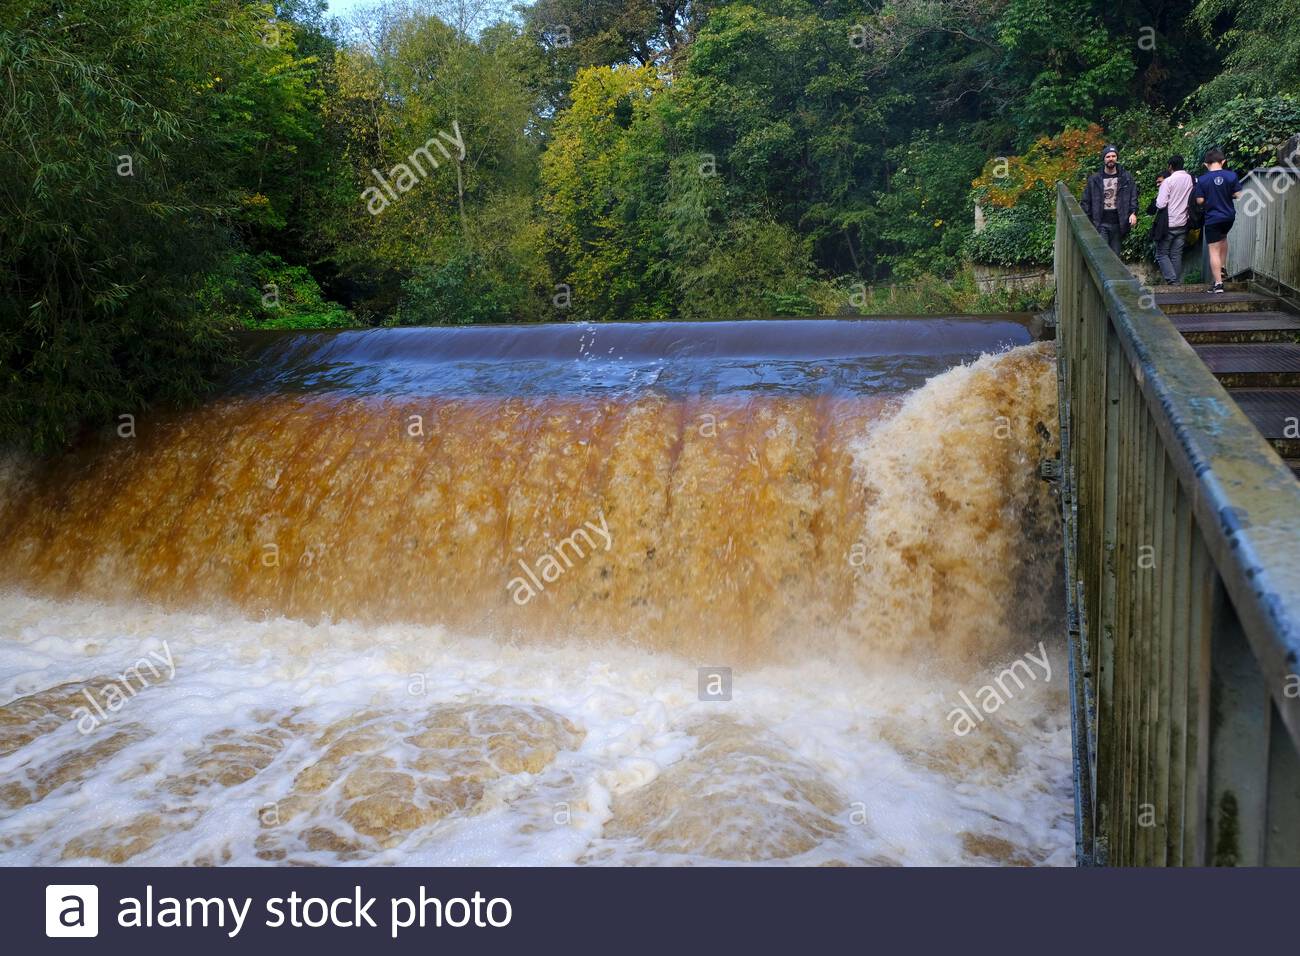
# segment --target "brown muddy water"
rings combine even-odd
[[[1036,465],[1055,450],[1055,371],[1051,344],[1032,344],[1023,322],[992,320],[790,321],[388,330],[271,336],[254,342],[249,364],[221,395],[197,410],[145,416],[48,464],[9,460],[0,479],[0,805],[0,863],[789,864],[1070,864],[1073,848],[1065,659],[1058,608],[1059,536],[1053,501]],[[955,734],[953,712],[1010,664],[1043,649],[1051,670],[1015,683],[973,732]],[[715,668],[730,668],[725,700],[706,699]]]

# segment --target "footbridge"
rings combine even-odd
[[[1228,262],[1234,283],[1226,295],[1212,296],[1194,287],[1148,289],[1135,280],[1090,224],[1070,191],[1058,185],[1055,253],[1062,457],[1049,471],[1060,484],[1064,518],[1075,767],[1077,852],[1081,865],[1300,865],[1300,481],[1300,207],[1295,170],[1260,170],[1247,177]]]

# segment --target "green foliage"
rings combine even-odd
[[[29,0],[5,5],[0,31],[0,71],[8,78],[0,100],[0,166],[0,306],[0,440],[49,451],[67,442],[82,421],[96,422],[139,409],[151,398],[187,399],[199,394],[207,372],[223,355],[220,329],[196,314],[190,305],[211,245],[220,248],[216,205],[193,182],[204,175],[205,153],[190,142],[215,107],[212,66],[236,63],[248,35],[226,29],[220,12],[205,4],[144,1],[129,6],[100,0],[58,3]]]
[[[1197,164],[1207,149],[1217,146],[1225,152],[1228,167],[1242,171],[1262,166],[1271,166],[1277,163],[1279,146],[1292,135],[1300,132],[1300,95],[1275,95],[1262,97],[1240,97],[1228,101],[1206,113],[1198,122],[1189,160],[1189,168]]]
[[[684,236],[699,235],[689,220],[694,217],[710,218],[702,197],[684,197],[669,214],[677,219],[673,235],[658,217],[665,214],[664,199],[669,164],[656,122],[644,119],[660,83],[653,68],[627,66],[610,69],[592,67],[580,72],[572,91],[573,105],[556,123],[552,142],[544,157],[541,173],[545,255],[558,282],[572,289],[573,319],[629,318],[634,319],[667,318],[671,313],[665,245],[672,241],[680,251]]]
[[[1132,45],[1112,35],[1090,0],[1008,0],[997,19],[997,39],[1005,51],[1007,68],[1025,78],[1025,95],[1018,107],[1018,123],[1024,131],[1052,130],[1088,122],[1099,114],[1102,107],[1116,100],[1116,92],[1127,88],[1136,71]]]
[[[1008,208],[995,208],[988,213],[983,229],[971,235],[965,247],[966,254],[972,261],[1007,266],[1050,263],[1052,259],[1054,239],[1054,217],[1055,201],[1054,192],[1041,185],[1024,194],[1016,204]]]
[[[1300,31],[1295,28],[1300,19],[1300,0],[1201,0],[1195,5],[1194,20],[1203,33],[1227,53],[1222,73],[1212,74],[1196,95],[1195,100],[1207,108],[1239,96],[1256,97],[1300,92]]]
[[[325,298],[317,282],[306,267],[287,264],[277,255],[267,252],[256,254],[237,250],[222,265],[209,273],[198,297],[199,308],[218,321],[234,323],[245,329],[313,329],[351,327],[358,324],[355,318],[342,306]]]
[[[845,38],[847,27],[802,4],[781,4],[775,9],[737,2],[716,8],[704,22],[672,83],[666,86],[652,67],[590,68],[579,73],[571,92],[572,106],[556,120],[541,177],[547,258],[559,280],[573,287],[575,318],[648,318],[728,312],[804,311],[812,307],[804,292],[818,271],[864,266],[861,249],[876,240],[870,235],[872,187],[885,184],[885,169],[867,144],[881,134],[885,112],[897,95],[872,90]],[[757,281],[767,288],[747,291]]]
[[[985,163],[985,153],[978,146],[961,140],[943,138],[939,129],[937,139],[926,134],[914,142],[889,150],[888,159],[894,171],[889,187],[878,203],[880,226],[879,237],[887,250],[880,256],[896,278],[909,278],[928,273],[950,275],[959,267],[964,243],[972,230],[972,206],[970,202],[970,183]]]
[[[1033,290],[1006,289],[990,293],[980,292],[972,269],[967,265],[950,277],[923,275],[900,282],[872,286],[864,291],[861,287],[850,290],[848,297],[854,313],[864,315],[967,315],[1019,312],[1039,312],[1049,307],[1055,294],[1051,286]]]
[[[437,266],[424,266],[403,283],[401,308],[390,324],[412,325],[419,324],[474,324],[506,321],[517,313],[520,299],[527,291],[511,287],[493,272],[488,262],[475,253],[465,252]]]
[[[810,264],[806,244],[791,230],[769,219],[743,219],[729,224],[701,260],[682,269],[677,279],[682,294],[681,317],[702,318],[816,314],[816,304],[811,297]]]
[[[537,93],[529,87],[528,40],[511,24],[497,24],[474,38],[434,15],[415,9],[383,18],[370,42],[339,51],[333,62],[331,91],[324,106],[327,128],[348,167],[345,181],[334,189],[325,215],[331,238],[331,257],[344,278],[359,288],[357,307],[388,318],[402,310],[402,289],[451,288],[453,264],[496,261],[506,252],[521,252],[518,237],[529,231],[537,177],[539,144],[533,134]],[[385,196],[375,170],[391,182],[418,149],[426,149],[422,176],[394,198]],[[525,251],[513,270],[531,272],[531,255]],[[478,276],[478,269],[465,266],[464,277]],[[384,202],[372,205],[374,195]]]
[[[667,91],[663,115],[672,139],[688,150],[716,157],[719,172],[727,187],[727,205],[741,216],[769,215],[811,241],[814,259],[819,268],[834,272],[868,268],[864,247],[875,246],[873,202],[889,185],[880,145],[888,139],[889,112],[904,107],[907,97],[889,86],[876,83],[862,70],[861,54],[845,40],[854,17],[836,20],[833,9],[801,2],[758,4],[738,2],[719,6],[706,19],[687,55],[684,70]]]

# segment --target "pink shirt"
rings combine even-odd
[[[1156,201],[1157,208],[1168,208],[1169,228],[1174,229],[1184,228],[1188,220],[1188,202],[1195,184],[1192,178],[1185,170],[1178,170],[1165,179],[1160,187]]]

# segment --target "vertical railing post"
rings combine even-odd
[[[1101,454],[1094,457],[1103,474],[1095,489],[1099,490],[1102,521],[1097,581],[1100,589],[1092,598],[1097,602],[1092,645],[1095,657],[1099,737],[1097,745],[1098,779],[1109,783],[1116,772],[1115,742],[1119,739],[1115,728],[1117,593],[1115,562],[1118,540],[1120,493],[1119,483],[1122,418],[1123,359],[1116,340],[1103,340],[1104,362],[1099,366],[1104,372],[1104,404],[1101,410],[1105,428],[1100,437]],[[1107,853],[1114,848],[1111,838],[1114,809],[1111,801],[1116,791],[1111,784],[1098,799],[1099,831],[1104,835]]]
[[[1192,601],[1188,634],[1187,717],[1187,741],[1185,749],[1184,860],[1189,865],[1206,866],[1207,786],[1210,732],[1210,633],[1216,615],[1214,610],[1220,588],[1215,577],[1211,559],[1200,534],[1194,529],[1192,559]]]
[[[1209,863],[1220,866],[1260,866],[1264,861],[1267,808],[1271,705],[1268,689],[1238,620],[1220,590],[1217,625],[1211,638],[1210,735],[1207,793]]]
[[[1274,705],[1271,710],[1270,763],[1268,773],[1267,839],[1265,865],[1300,867],[1300,813],[1296,812],[1300,804],[1300,755],[1293,743]]]

